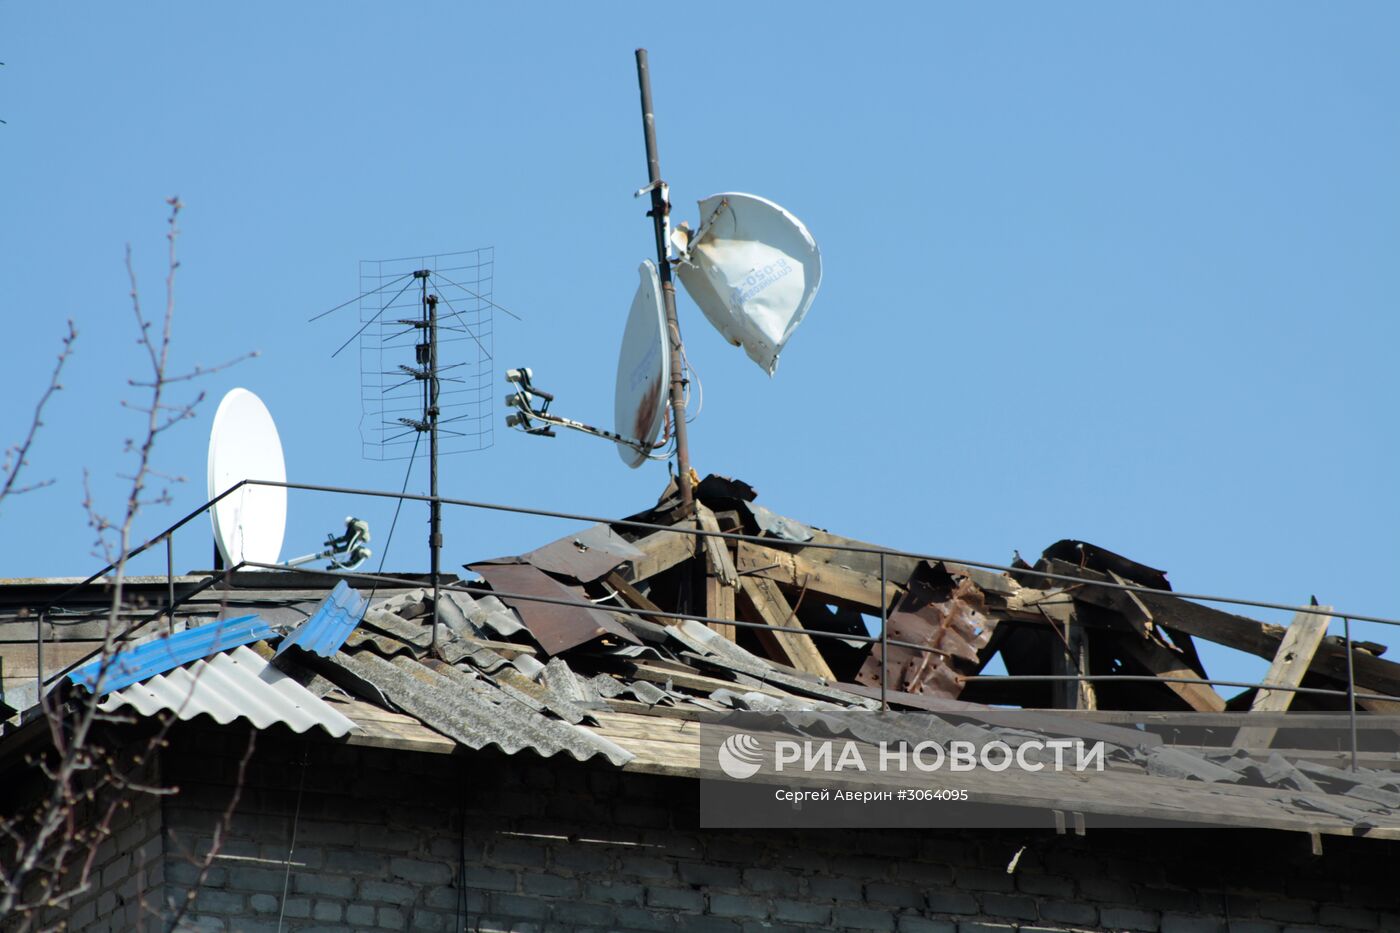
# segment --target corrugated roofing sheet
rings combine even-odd
[[[364,650],[352,654],[341,651],[333,660],[339,667],[380,690],[394,705],[438,731],[475,750],[493,744],[510,755],[528,749],[548,757],[564,751],[581,761],[599,754],[618,766],[627,763],[634,756],[614,743],[587,730],[548,715],[485,680],[439,662],[422,663],[401,655],[389,661]]]
[[[317,725],[334,737],[342,737],[355,728],[354,723],[244,645],[228,652],[218,653],[116,691],[100,704],[101,710],[112,711],[127,705],[145,716],[161,710],[171,711],[182,721],[206,714],[223,725],[242,717],[261,729],[280,722],[300,734]]]
[[[160,638],[96,661],[75,670],[68,675],[71,682],[99,694],[121,689],[194,660],[256,641],[274,637],[276,633],[257,615],[248,615],[230,619],[225,619]]]
[[[279,656],[293,645],[312,653],[325,657],[333,656],[363,618],[368,607],[368,600],[345,581],[341,579],[312,616],[300,624],[291,634],[284,638],[277,651]]]

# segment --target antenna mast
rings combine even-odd
[[[678,322],[668,243],[670,203],[668,186],[661,180],[647,54],[646,48],[638,48],[635,53],[637,66],[649,177],[649,186],[652,205],[648,215],[652,217],[656,240],[658,271],[662,290],[670,352],[670,401],[678,464],[681,505],[686,515],[694,512],[684,395],[685,377],[682,368],[682,342]]]
[[[437,629],[439,618],[440,553],[443,541],[441,530],[441,508],[438,485],[438,433],[439,401],[437,312],[438,296],[427,291],[430,270],[417,270],[413,275],[421,280],[424,323],[427,343],[416,346],[418,357],[425,368],[424,415],[430,439],[430,530],[431,578],[433,589],[433,625],[430,649],[435,657],[437,649]]]

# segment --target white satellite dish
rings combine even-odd
[[[666,322],[657,267],[648,259],[639,268],[640,282],[632,303],[623,336],[617,371],[615,403],[615,432],[623,437],[637,442],[642,449],[622,442],[617,444],[619,455],[629,467],[635,468],[644,463],[663,426],[666,412],[666,395],[671,377],[670,358],[666,343]]]
[[[801,221],[780,206],[761,197],[740,193],[719,193],[700,202],[700,226],[688,239],[681,229],[672,238],[682,254],[678,273],[688,293],[713,325],[732,344],[743,347],[750,358],[772,376],[783,347],[810,307],[821,281],[821,260],[817,244]]]
[[[286,473],[281,442],[274,422],[266,406],[252,391],[235,387],[222,398],[212,422],[208,460],[208,496],[210,500],[244,479],[286,482]],[[288,495],[284,487],[246,485],[218,502],[210,511],[214,537],[227,567],[246,560],[262,563],[277,563],[284,536]]]

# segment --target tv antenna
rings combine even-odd
[[[426,436],[429,467],[429,545],[434,608],[433,651],[436,647],[442,544],[439,459],[442,455],[480,450],[492,446],[493,309],[494,247],[463,252],[360,262],[360,296],[316,316],[313,321],[357,301],[362,324],[331,356],[335,356],[359,339],[362,454],[369,460],[408,460],[410,472]]]
[[[619,359],[614,431],[608,431],[549,412],[554,396],[534,386],[529,368],[508,370],[506,379],[520,388],[505,401],[514,410],[506,425],[537,435],[553,436],[553,427],[564,427],[615,441],[624,461],[634,468],[650,459],[670,459],[652,452],[670,440],[674,444],[682,511],[693,514],[693,495],[686,414],[690,370],[677,318],[674,272],[710,322],[732,344],[743,347],[751,359],[772,376],[783,347],[806,314],[821,283],[821,259],[817,244],[800,220],[770,200],[737,192],[722,193],[701,200],[699,226],[670,228],[670,191],[660,172],[647,51],[638,48],[636,58],[649,182],[635,196],[649,194],[657,263],[643,263],[642,278],[625,329]],[[661,392],[667,392],[668,405],[661,405]]]

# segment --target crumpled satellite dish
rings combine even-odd
[[[629,467],[635,468],[647,461],[647,451],[653,446],[663,427],[666,410],[666,395],[671,377],[670,358],[666,343],[666,322],[657,267],[647,259],[639,268],[640,282],[634,297],[625,328],[618,363],[615,400],[615,432],[623,437],[637,441],[645,450],[623,443],[617,444],[619,455]]]
[[[211,431],[208,460],[208,496],[211,500],[243,479],[285,482],[286,474],[282,447],[274,421],[264,403],[251,391],[235,387],[223,397],[215,414]],[[210,511],[215,541],[227,567],[245,561],[277,564],[284,535],[287,509],[287,490],[282,487],[247,485],[216,503]]]
[[[772,376],[783,347],[806,314],[821,283],[821,260],[817,244],[801,221],[780,206],[761,197],[740,193],[719,193],[700,202],[700,227],[689,237],[680,229],[672,237],[682,256],[677,268],[683,285],[704,314],[730,343],[744,348],[748,356]]]

